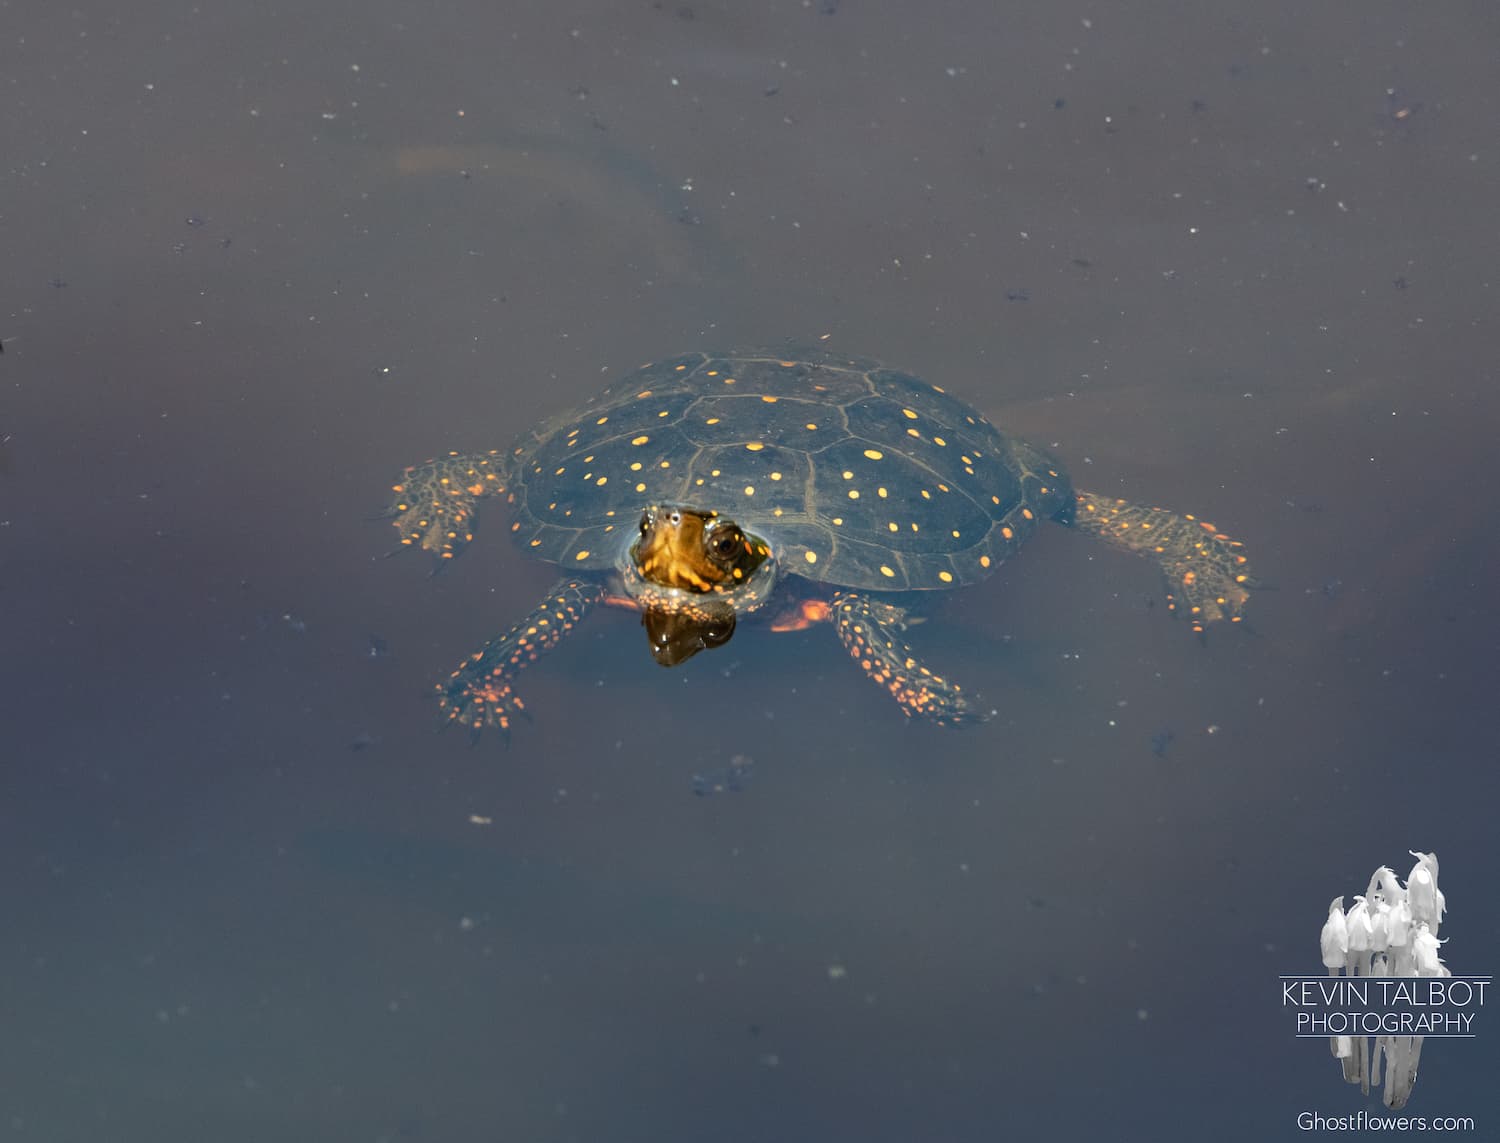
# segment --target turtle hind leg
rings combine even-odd
[[[498,453],[474,454],[451,453],[405,469],[400,480],[392,486],[393,499],[385,515],[399,532],[402,547],[417,547],[433,554],[439,566],[461,553],[474,536],[478,498],[505,492],[507,481],[504,462]]]
[[[1214,525],[1193,517],[1078,490],[1071,525],[1079,530],[1120,549],[1147,556],[1157,563],[1165,578],[1167,607],[1173,614],[1184,613],[1195,631],[1201,633],[1207,625],[1223,620],[1239,623],[1251,588],[1257,586],[1240,543],[1221,533]]]
[[[835,593],[830,614],[842,644],[868,676],[892,695],[908,717],[925,719],[943,725],[982,721],[989,716],[977,710],[957,684],[928,670],[915,656],[900,636],[904,611],[855,592],[841,591]]]
[[[543,603],[504,634],[490,640],[455,670],[448,680],[436,686],[441,706],[449,724],[466,726],[475,739],[485,728],[497,729],[507,736],[517,715],[526,715],[524,704],[511,685],[518,674],[552,648],[583,619],[605,595],[604,584],[591,580],[567,577],[554,584]]]

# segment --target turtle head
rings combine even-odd
[[[715,512],[674,505],[646,507],[639,523],[639,537],[630,551],[630,560],[642,578],[660,587],[695,593],[730,593],[753,578],[755,572],[771,554],[765,542],[747,534],[733,521]]]
[[[732,635],[737,613],[755,610],[763,603],[775,580],[776,564],[768,544],[717,512],[678,505],[654,505],[643,510],[638,535],[621,570],[626,591],[640,604],[654,659],[665,666],[675,666],[703,649],[724,645]]]

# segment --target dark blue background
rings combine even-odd
[[[0,675],[0,1132],[43,1140],[290,1140],[1297,1139],[1296,1115],[1369,1109],[1320,1044],[1290,1037],[1276,976],[1317,970],[1326,905],[1414,849],[1438,851],[1454,971],[1496,970],[1496,231],[1497,13],[1487,5],[1121,4],[1097,10],[981,4],[186,4],[9,6],[0,58]],[[823,630],[779,636],[751,628],[671,674],[652,666],[632,616],[600,614],[523,682],[534,721],[505,746],[436,733],[431,683],[540,598],[553,572],[513,551],[493,510],[475,549],[436,580],[375,521],[399,467],[445,448],[493,448],[640,362],[686,349],[827,336],[836,347],[917,371],[1067,459],[1082,486],[1203,515],[1245,540],[1263,578],[1247,630],[1215,631],[1204,646],[1166,618],[1150,566],[1051,528],[984,586],[942,598],[912,639],[1000,713],[967,734],[907,725]],[[1479,1138],[1498,1130],[1497,1041],[1429,1042],[1410,1112],[1476,1117]],[[692,775],[722,771],[736,754],[754,760],[744,791],[695,798]]]

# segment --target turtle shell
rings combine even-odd
[[[1069,478],[1054,458],[1004,435],[972,408],[918,378],[863,360],[826,355],[790,360],[768,353],[723,354],[692,353],[646,366],[613,383],[581,408],[543,424],[518,442],[509,456],[514,538],[533,554],[568,568],[597,569],[616,566],[633,537],[644,506],[675,503],[719,512],[768,541],[785,571],[832,585],[891,591],[944,589],[979,581],[1022,544],[1040,519],[1065,516],[1074,503]]]

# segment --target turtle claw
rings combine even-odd
[[[908,718],[924,720],[940,726],[952,726],[986,721],[990,714],[973,703],[958,684],[926,667],[900,637],[906,622],[905,610],[865,594],[840,590],[833,596],[832,617],[838,636],[848,652],[871,679],[891,694]]]
[[[487,676],[469,677],[469,669],[473,664],[472,660],[459,669],[449,683],[438,685],[439,701],[449,724],[467,727],[471,743],[476,743],[486,729],[498,731],[508,741],[510,731],[517,716],[523,716],[529,721],[530,717],[522,701],[507,683],[499,683]]]
[[[604,595],[603,587],[596,582],[578,579],[561,580],[539,607],[503,635],[495,637],[461,663],[446,680],[434,688],[448,724],[467,728],[471,741],[476,741],[486,730],[497,731],[508,743],[510,731],[519,720],[531,721],[531,713],[512,687],[516,676],[564,637]]]
[[[1173,615],[1189,618],[1193,631],[1201,636],[1208,625],[1222,621],[1239,624],[1251,591],[1261,585],[1250,572],[1242,544],[1220,531],[1215,525],[1190,515],[1179,515],[1162,509],[1101,496],[1077,490],[1073,526],[1116,547],[1152,558],[1164,575],[1167,610]]]
[[[472,498],[462,496],[451,500],[437,501],[424,507],[423,512],[411,507],[391,514],[392,526],[400,531],[400,546],[388,554],[392,555],[414,548],[429,552],[438,566],[458,557],[473,539],[478,516]]]
[[[483,496],[500,494],[506,488],[493,454],[477,456],[452,453],[406,469],[392,488],[393,498],[389,508],[376,519],[387,519],[398,530],[402,548],[416,547],[432,553],[440,562],[456,558],[473,539],[477,525],[477,501]]]
[[[1202,634],[1208,625],[1224,621],[1234,624],[1241,624],[1254,579],[1243,570],[1244,557],[1235,550],[1239,545],[1221,537],[1199,536],[1191,549],[1163,555],[1159,561],[1165,580],[1165,597],[1169,614],[1188,618],[1195,633]]]

